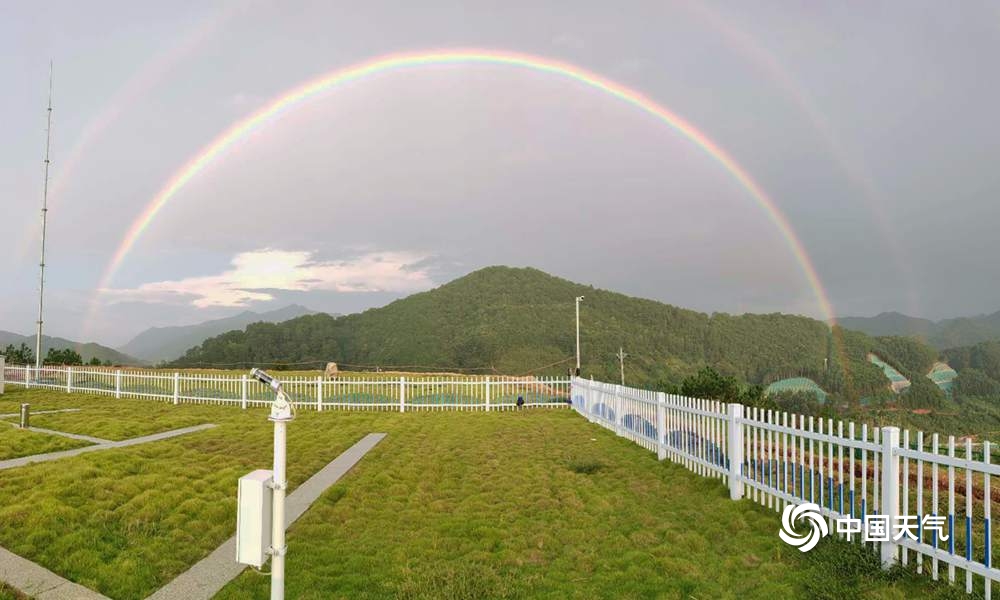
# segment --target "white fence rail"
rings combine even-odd
[[[827,518],[831,534],[860,541],[861,533],[838,533],[833,520],[845,517],[863,520],[876,515],[913,527],[902,534],[891,529],[890,541],[878,542],[884,566],[914,561],[916,570],[956,583],[956,570],[964,571],[966,592],[975,590],[991,598],[992,583],[1000,580],[1000,571],[992,566],[992,476],[1000,476],[1000,467],[990,463],[990,442],[974,445],[972,440],[948,436],[944,445],[938,433],[928,436],[892,427],[879,428],[707,400],[695,399],[575,378],[572,383],[572,406],[581,415],[648,449],[699,474],[724,479],[734,500],[748,498],[781,512],[787,504],[816,503]],[[941,529],[924,527],[924,517],[941,517]]]
[[[495,376],[462,377],[448,376],[380,377],[376,375],[359,376],[343,374],[335,379],[301,376],[280,377],[285,391],[297,407],[318,409],[415,410],[509,410],[519,407],[569,406],[570,380],[566,378]],[[245,375],[223,374],[198,374],[152,370],[114,369],[87,367],[43,367],[39,369],[29,366],[8,365],[2,367],[0,384],[61,390],[68,393],[83,392],[113,395],[117,398],[140,398],[171,401],[175,404],[190,403],[238,405],[243,408],[268,405],[273,396],[270,388]]]

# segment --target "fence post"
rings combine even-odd
[[[400,411],[401,413],[405,412],[405,400],[406,396],[405,389],[405,376],[400,376]]]
[[[67,366],[66,393],[72,393],[72,381],[73,371],[72,366]]]
[[[247,406],[248,394],[248,380],[246,374],[241,374],[241,409],[246,410]]]
[[[899,511],[899,495],[900,463],[898,454],[900,434],[900,429],[896,427],[882,427],[882,458],[881,507],[882,513],[887,519],[887,529],[890,533],[889,540],[881,542],[881,558],[883,569],[888,569],[898,561],[898,545],[893,541],[891,535],[893,524],[898,521]]]
[[[116,368],[115,375],[115,395],[116,399],[121,399],[121,370]]]
[[[175,371],[173,378],[173,404],[176,405],[179,403],[179,373]]]
[[[662,461],[666,459],[667,455],[666,448],[666,394],[662,392],[657,392],[657,411],[656,416],[657,422],[656,426],[658,438],[658,459]]]
[[[491,387],[490,376],[486,376],[485,381],[485,409],[487,412],[490,411],[491,397]]]
[[[5,361],[5,356],[0,354],[0,395],[4,394],[5,380],[5,368],[6,370]]]
[[[728,433],[727,447],[729,464],[728,469],[728,480],[731,500],[742,500],[744,493],[744,483],[742,477],[744,440],[741,419],[743,418],[744,406],[735,402],[728,404],[728,417],[727,421]]]
[[[618,436],[624,436],[623,424],[622,407],[624,403],[622,397],[622,386],[618,385],[614,385],[615,425],[615,431]]]
[[[317,410],[318,412],[322,411],[322,376],[317,376],[316,380],[317,386],[317,392],[316,396],[317,404]]]

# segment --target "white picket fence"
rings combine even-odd
[[[473,377],[439,376],[381,377],[376,374],[343,375],[335,379],[300,376],[281,377],[284,391],[299,408],[386,410],[510,410],[519,407],[564,407],[569,405],[570,380],[564,377],[477,376]],[[225,374],[199,374],[156,370],[116,369],[93,367],[41,367],[11,365],[3,366],[0,358],[0,393],[5,380],[7,385],[113,395],[117,398],[140,398],[170,401],[175,404],[190,403],[239,405],[243,408],[268,405],[274,397],[270,388],[245,375]]]
[[[915,561],[916,570],[955,583],[957,569],[965,572],[965,591],[978,590],[990,599],[993,582],[1000,581],[1000,571],[992,566],[991,477],[1000,475],[1000,467],[990,463],[990,442],[974,445],[971,439],[960,440],[956,456],[956,438],[948,435],[944,446],[938,433],[928,436],[891,427],[880,428],[719,402],[678,396],[576,378],[572,382],[572,407],[583,416],[650,450],[703,476],[721,478],[728,486],[733,500],[748,498],[781,512],[788,503],[816,502],[827,519],[830,532],[835,535],[834,519],[844,517],[863,519],[865,515],[884,515],[892,522],[901,517],[919,525],[926,515],[947,517],[941,536],[916,524],[915,540],[905,535],[890,542],[878,542],[884,566]],[[964,472],[964,501],[956,505],[956,486],[961,486]],[[862,536],[845,534],[848,539]]]

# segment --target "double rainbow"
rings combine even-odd
[[[766,213],[769,219],[778,230],[800,267],[817,301],[822,315],[832,323],[834,315],[831,305],[815,269],[802,244],[782,212],[744,168],[719,146],[686,120],[637,91],[573,65],[541,57],[500,51],[473,49],[469,50],[427,51],[387,55],[328,73],[291,90],[229,128],[207,145],[174,174],[133,222],[106,268],[99,283],[97,294],[109,288],[115,274],[138,240],[160,212],[196,175],[253,131],[269,122],[280,114],[339,85],[380,73],[436,65],[498,65],[527,69],[568,79],[616,98],[658,119],[694,143],[717,162],[741,185]],[[96,309],[97,299],[95,295],[92,311]]]

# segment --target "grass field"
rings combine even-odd
[[[827,541],[807,556],[783,544],[778,537],[779,515],[746,501],[732,502],[720,481],[701,478],[591,424],[568,410],[549,409],[507,413],[419,412],[301,412],[289,432],[289,480],[292,489],[364,435],[379,430],[389,434],[347,477],[327,491],[289,531],[288,598],[583,598],[856,597],[893,598],[965,596],[899,570],[886,574],[877,569],[877,558],[854,545]],[[0,413],[25,401],[37,408],[83,408],[81,412],[36,416],[37,425],[117,440],[211,421],[217,428],[161,442],[98,452],[2,472],[0,491],[0,545],[115,599],[144,598],[214,549],[235,531],[235,480],[250,470],[270,467],[271,429],[263,411],[198,405],[175,406],[146,401],[10,388],[0,399]],[[226,599],[267,598],[268,577],[248,570],[218,595]],[[14,597],[0,586],[0,599]]]
[[[23,430],[0,423],[0,461],[25,456],[71,449],[89,445],[88,442]]]

